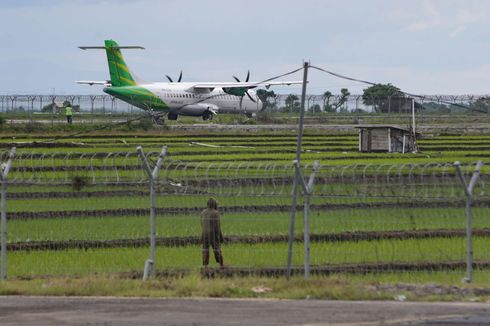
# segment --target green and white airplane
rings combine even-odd
[[[240,113],[250,116],[262,110],[263,104],[252,89],[261,86],[268,88],[274,85],[282,85],[301,84],[301,81],[279,81],[249,82],[249,73],[245,82],[240,82],[238,78],[233,76],[237,82],[181,82],[182,72],[175,83],[168,75],[169,82],[147,82],[139,78],[129,70],[121,53],[121,49],[145,49],[139,46],[119,46],[114,40],[105,40],[105,46],[80,46],[79,49],[102,49],[106,51],[110,76],[110,80],[102,81],[77,81],[77,83],[93,85],[97,84],[105,86],[104,92],[133,105],[149,112],[153,117],[157,117],[159,122],[163,122],[162,115],[166,114],[169,120],[176,120],[179,115],[186,116],[201,116],[203,120],[211,120],[216,113]]]

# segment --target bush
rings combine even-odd
[[[72,179],[72,187],[73,191],[81,191],[83,187],[87,186],[89,182],[87,177],[79,176],[73,176]]]
[[[153,127],[153,122],[151,118],[149,117],[144,117],[139,120],[138,127],[146,131],[152,129]]]

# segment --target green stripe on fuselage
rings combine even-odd
[[[168,109],[168,106],[157,96],[149,90],[143,87],[139,86],[130,86],[114,87],[104,88],[104,92],[124,101],[131,104],[143,109],[164,110]]]

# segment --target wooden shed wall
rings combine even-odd
[[[375,151],[389,151],[389,133],[388,128],[384,129],[373,129],[369,130],[370,136],[370,150]]]
[[[414,147],[414,141],[412,136],[409,132],[395,128],[385,127],[387,128],[360,128],[359,133],[359,150],[363,152],[379,151],[388,152],[406,152],[413,151]],[[405,136],[405,149],[404,146],[404,142],[403,140]]]

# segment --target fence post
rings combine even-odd
[[[303,186],[304,196],[304,277],[305,279],[309,278],[310,272],[310,227],[309,219],[310,201],[310,197],[313,192],[314,181],[315,177],[315,173],[318,172],[319,162],[315,160],[312,173],[310,175],[307,185],[302,178],[301,181]]]
[[[144,274],[143,278],[145,281],[148,277],[149,272],[151,276],[155,276],[156,266],[156,257],[155,253],[156,241],[155,218],[155,182],[158,177],[159,172],[164,159],[167,153],[167,146],[163,146],[158,160],[152,170],[147,157],[144,152],[142,147],[138,145],[137,149],[136,149],[142,161],[144,168],[148,175],[149,180],[150,194],[150,258],[145,263]]]
[[[465,208],[466,212],[466,238],[467,242],[466,255],[466,264],[467,266],[466,277],[462,280],[467,283],[471,283],[473,279],[473,260],[472,237],[472,223],[471,208],[473,196],[473,190],[479,177],[481,168],[483,165],[483,161],[478,161],[469,183],[468,186],[461,170],[461,165],[459,161],[456,161],[454,164],[460,181],[464,189],[466,200],[466,204]]]
[[[12,160],[14,156],[16,151],[15,146],[10,151],[7,163],[3,163],[0,168],[1,195],[1,199],[0,204],[1,208],[1,272],[0,277],[2,281],[6,279],[6,267],[7,235],[6,228],[7,224],[6,213],[6,201],[7,181],[7,177],[12,164]]]
[[[287,271],[287,278],[289,279],[291,275],[292,261],[292,249],[295,235],[294,234],[296,214],[297,202],[297,192],[298,180],[302,177],[300,176],[299,163],[296,161],[293,162],[294,168],[294,176],[292,192],[292,202],[290,212],[290,226],[289,231],[288,248]]]

